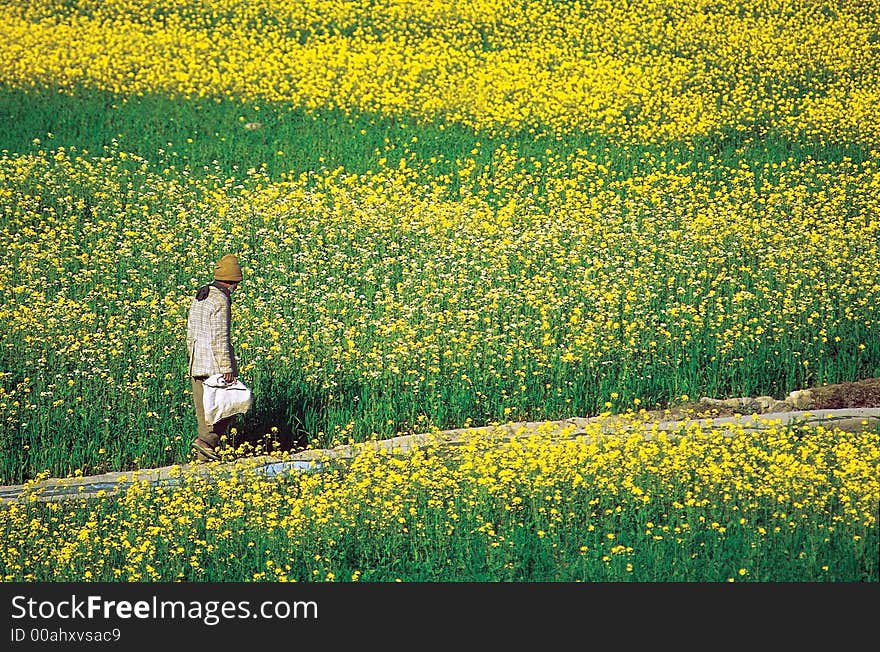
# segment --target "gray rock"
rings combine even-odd
[[[792,410],[793,408],[792,404],[787,401],[774,399],[768,407],[767,406],[766,412],[784,412]]]
[[[766,412],[775,399],[770,396],[759,396],[755,398],[758,403],[762,412]]]
[[[790,393],[788,401],[796,410],[803,410],[811,408],[814,403],[814,399],[811,390],[795,390]]]
[[[703,408],[727,410],[742,414],[760,413],[762,410],[760,403],[755,399],[747,397],[737,397],[725,399],[715,399],[707,397],[700,398],[700,403]]]

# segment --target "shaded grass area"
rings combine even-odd
[[[188,170],[192,175],[218,171],[239,178],[250,168],[259,169],[273,178],[324,168],[343,167],[347,172],[360,173],[375,169],[380,159],[414,157],[427,163],[427,168],[439,177],[448,177],[455,191],[459,162],[471,158],[480,171],[501,145],[514,149],[523,159],[547,162],[573,156],[591,156],[608,164],[613,171],[643,172],[648,158],[736,167],[740,161],[775,163],[789,158],[839,161],[845,158],[858,162],[870,155],[863,146],[791,140],[785,135],[757,129],[746,132],[730,131],[662,145],[643,145],[618,142],[601,134],[573,133],[564,138],[531,129],[490,137],[457,124],[421,123],[405,116],[348,113],[339,109],[311,111],[290,104],[241,102],[208,98],[186,100],[158,95],[121,96],[92,89],[63,90],[57,87],[11,88],[0,84],[0,150],[23,154],[41,147],[66,147],[98,154],[107,146],[138,154],[160,170],[169,167]]]

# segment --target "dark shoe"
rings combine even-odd
[[[215,450],[202,440],[197,438],[191,443],[191,447],[196,453],[198,461],[218,461],[222,458],[215,452]]]

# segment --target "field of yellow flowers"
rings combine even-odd
[[[880,376],[880,7],[856,0],[676,0],[596,1],[232,0],[0,0],[0,483],[151,467],[184,461],[195,425],[185,366],[185,317],[192,295],[224,252],[237,253],[246,273],[233,307],[233,338],[255,406],[237,421],[229,445],[284,451],[445,428],[663,407],[686,396],[775,395],[811,385]],[[598,449],[549,441],[361,460],[330,472],[278,480],[240,478],[208,489],[194,479],[173,490],[131,489],[124,497],[95,504],[28,503],[0,508],[0,576],[11,579],[206,580],[506,579],[877,580],[879,437],[820,430],[781,432],[765,441],[707,431],[685,443],[642,445],[612,439]]]
[[[367,448],[346,465],[330,462],[324,470],[268,478],[244,469],[214,481],[182,471],[173,489],[135,482],[124,494],[71,504],[30,500],[10,504],[0,514],[4,542],[0,555],[5,581],[470,581],[877,581],[878,434],[845,432],[819,427],[801,431],[772,429],[759,434],[692,427],[681,437],[660,436],[647,442],[641,436],[567,439],[539,435],[498,442],[490,436],[474,436],[457,448],[427,446],[402,456],[381,448]]]

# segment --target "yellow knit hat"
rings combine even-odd
[[[234,282],[240,282],[242,279],[242,272],[236,256],[232,254],[226,254],[220,260],[215,268],[214,279],[219,281]]]

